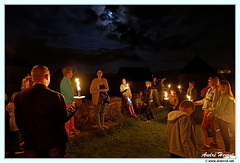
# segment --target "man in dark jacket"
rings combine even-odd
[[[65,157],[66,143],[68,139],[65,129],[64,125],[76,112],[77,108],[82,102],[76,99],[73,103],[71,107],[66,110],[66,106],[64,101],[64,97],[59,93],[48,88],[50,81],[50,73],[47,67],[42,65],[37,65],[32,68],[31,74],[35,84],[31,87],[22,91],[16,96],[14,101],[15,105],[15,114],[16,122],[23,136],[28,150],[33,150],[38,158]]]

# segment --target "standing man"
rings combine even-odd
[[[210,77],[208,81],[208,83],[210,87],[206,93],[206,95],[204,99],[197,101],[195,101],[195,105],[203,105],[202,108],[202,109],[204,112],[204,116],[202,122],[201,127],[203,130],[205,143],[206,144],[201,147],[198,148],[203,151],[207,150],[211,148],[218,148],[218,146],[216,138],[216,133],[214,121],[214,117],[212,113],[210,112],[210,108],[212,108],[216,107],[217,103],[218,100],[221,94],[219,90],[217,85],[219,82],[219,78],[217,77]],[[212,142],[210,142],[210,137],[212,137]]]
[[[17,125],[24,138],[26,145],[27,150],[33,150],[38,158],[60,158],[65,156],[66,144],[67,140],[68,140],[64,125],[75,113],[77,109],[77,104],[78,106],[81,104],[81,100],[76,100],[76,105],[74,101],[71,106],[67,112],[65,103],[64,98],[61,94],[48,88],[48,86],[50,83],[50,73],[47,67],[42,65],[37,65],[32,68],[31,74],[34,82],[33,86],[20,92],[21,93],[17,94],[14,101],[15,105],[15,116]]]
[[[71,80],[71,79],[73,76],[73,69],[70,67],[64,67],[62,70],[62,72],[64,76],[62,80],[61,79],[60,87],[60,91],[63,95],[65,98],[66,108],[70,107],[71,106],[73,101],[74,101],[74,97],[76,90],[74,83]],[[69,136],[73,136],[74,132],[75,133],[80,131],[75,129],[74,119],[74,115],[67,123],[66,121],[65,128],[68,135]]]
[[[197,99],[197,91],[195,87],[193,86],[195,86],[195,82],[194,81],[190,81],[189,84],[189,88],[187,90],[187,95],[190,96],[191,100],[196,101]]]
[[[167,136],[169,145],[170,153],[170,157],[173,158],[195,158],[196,156],[196,150],[195,129],[195,125],[194,120],[189,116],[194,112],[195,108],[194,103],[191,101],[184,101],[179,105],[179,110],[173,111],[168,114],[167,129]]]

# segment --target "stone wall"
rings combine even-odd
[[[83,98],[82,105],[79,109],[75,115],[75,125],[77,129],[82,130],[91,128],[91,126],[96,125],[95,120],[95,115],[94,108],[92,105],[91,99],[84,99]],[[118,122],[122,119],[126,117],[129,117],[129,113],[127,109],[123,107],[122,98],[120,97],[112,96],[110,100],[110,104],[107,104],[105,112],[105,122]],[[142,102],[139,95],[133,95],[133,99],[132,99],[135,110],[139,113],[141,112],[140,107],[141,109],[141,104]]]
[[[75,115],[75,125],[77,129],[82,130],[91,128],[91,126],[96,125],[95,120],[95,114],[94,107],[93,107],[91,99],[83,99],[82,105],[79,109]],[[116,122],[125,115],[122,112],[122,98],[120,97],[111,97],[110,102],[109,104],[106,104],[105,115],[105,122],[109,122],[113,121]]]

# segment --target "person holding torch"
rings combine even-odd
[[[131,116],[136,117],[138,116],[136,115],[134,110],[132,101],[131,98],[132,100],[132,95],[131,90],[128,83],[126,83],[126,78],[123,78],[122,80],[122,84],[120,86],[120,91],[122,95],[123,100],[125,107],[126,105],[128,109],[131,115]]]
[[[63,95],[65,98],[66,108],[68,108],[72,103],[75,100],[74,97],[76,90],[74,83],[71,79],[73,76],[73,69],[70,67],[64,67],[62,70],[62,72],[64,76],[62,80],[61,79],[60,87],[60,91]],[[65,128],[68,135],[68,136],[72,136],[75,133],[81,132],[78,130],[76,130],[74,123],[74,115],[69,121],[65,123]]]

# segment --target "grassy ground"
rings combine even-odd
[[[168,145],[166,137],[166,119],[168,111],[165,108],[160,110],[154,110],[155,120],[145,124],[145,117],[146,116],[142,115],[137,118],[131,118],[127,120],[121,125],[111,127],[108,131],[100,131],[90,135],[77,138],[72,140],[68,142],[67,147],[67,157],[72,158],[168,158],[169,156]],[[202,145],[202,132],[199,125],[196,125],[196,137],[198,145]],[[198,153],[199,157],[202,154]]]

